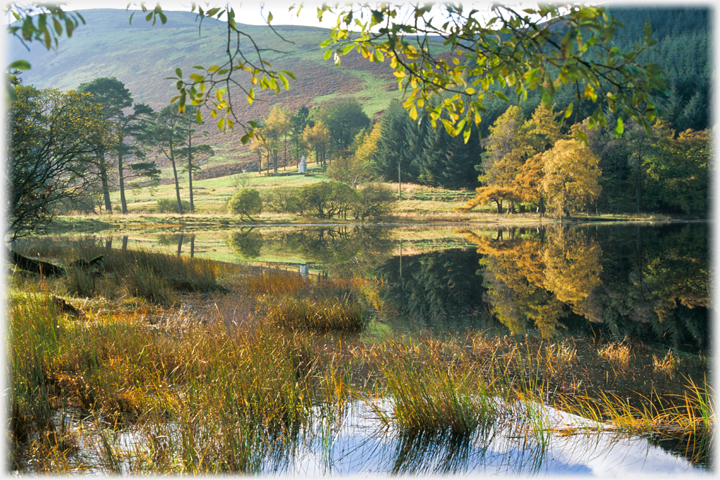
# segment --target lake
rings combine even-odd
[[[95,233],[91,236],[62,236],[62,243],[91,242],[118,249],[142,249],[249,265],[256,269],[293,271],[315,282],[341,277],[369,279],[363,296],[376,332],[384,335],[447,338],[475,335],[516,339],[522,344],[573,352],[581,367],[554,386],[571,392],[589,388],[622,398],[639,407],[655,392],[663,396],[681,395],[690,380],[699,386],[710,373],[709,224],[693,223],[510,227],[480,226],[390,227],[346,225],[258,227],[241,226],[209,231],[190,231],[177,227]],[[471,438],[406,437],[377,421],[377,409],[358,401],[346,410],[329,437],[322,425],[286,455],[261,461],[257,472],[302,475],[368,473],[450,473],[620,475],[635,473],[709,473],[712,466],[708,445],[688,447],[689,443],[645,436],[637,437],[610,431],[588,435],[564,435],[558,423],[548,426],[548,437],[536,438],[516,434],[508,425],[523,430],[517,422],[482,430]],[[546,413],[553,423],[568,421],[563,412],[547,407]],[[18,240],[17,249],[31,253],[32,243],[49,239]],[[629,367],[617,358],[623,348],[632,359]],[[506,415],[513,416],[513,405],[502,405]]]

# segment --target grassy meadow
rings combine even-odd
[[[171,228],[175,226],[199,229],[223,227],[228,225],[257,224],[273,225],[290,223],[297,224],[349,223],[452,224],[464,223],[500,225],[511,227],[555,223],[561,221],[535,213],[498,214],[494,205],[479,206],[468,212],[453,211],[454,207],[462,205],[475,194],[473,190],[450,190],[402,182],[398,193],[398,183],[384,182],[396,195],[390,214],[361,221],[350,217],[346,221],[340,218],[322,219],[268,211],[253,216],[253,223],[227,212],[227,202],[239,188],[252,188],[258,190],[262,196],[279,187],[300,188],[314,183],[331,180],[321,167],[314,163],[308,163],[308,175],[296,174],[297,166],[279,167],[278,175],[255,171],[193,181],[195,213],[174,214],[158,212],[158,199],[166,199],[175,202],[176,195],[169,168],[163,169],[164,183],[156,187],[128,188],[126,192],[129,214],[120,214],[120,192],[111,192],[112,214],[87,214],[71,213],[58,216],[50,232],[94,232],[102,230],[136,228],[146,229],[152,227]],[[594,215],[590,212],[579,212],[574,215],[574,221],[627,221],[660,222],[666,221],[670,218],[662,214],[624,215]],[[189,199],[187,174],[179,176],[181,200],[185,201]]]
[[[631,399],[607,393],[607,384],[584,377],[584,363],[608,362],[609,382],[641,375],[641,358],[624,344],[582,345],[565,340],[554,342],[531,337],[494,336],[481,332],[441,339],[428,334],[401,335],[379,319],[373,302],[378,280],[358,278],[306,278],[294,273],[144,251],[109,249],[80,242],[48,243],[32,254],[66,267],[65,276],[43,278],[17,270],[9,276],[9,307],[10,449],[13,471],[25,473],[260,473],[264,464],[292,456],[297,446],[312,439],[325,443],[342,424],[345,411],[357,401],[371,406],[378,421],[406,439],[433,436],[461,439],[492,428],[521,428],[519,434],[544,445],[550,435],[592,435],[607,431],[672,439],[691,461],[705,464],[712,446],[715,419],[712,390],[704,379],[684,379],[681,392],[649,391]],[[592,427],[551,428],[540,404],[585,417]],[[676,359],[657,354],[651,371],[660,378],[682,375]],[[97,266],[82,267],[74,261],[104,256]]]

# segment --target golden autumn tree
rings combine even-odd
[[[316,121],[312,127],[307,125],[303,133],[303,142],[307,144],[309,148],[315,152],[316,163],[325,165],[327,147],[330,141],[330,133],[322,121]]]
[[[281,143],[284,147],[284,165],[287,166],[287,138],[290,133],[292,127],[291,122],[291,115],[289,111],[282,106],[276,105],[272,109],[268,117],[265,121],[265,125],[262,130],[262,134],[266,141],[273,161],[273,169],[277,174],[278,168],[278,160]]]
[[[335,180],[354,184],[361,183],[370,179],[374,176],[373,171],[373,163],[374,157],[378,149],[378,143],[381,136],[381,125],[378,121],[369,132],[364,130],[358,133],[352,146],[353,154],[337,157],[328,168],[328,175]]]
[[[568,216],[599,197],[601,189],[599,182],[601,172],[598,166],[599,158],[586,146],[576,139],[558,140],[553,148],[542,155],[544,177],[542,181],[542,189],[547,199],[548,209],[555,214]]]
[[[535,205],[538,211],[544,211],[544,192],[542,187],[544,175],[543,169],[544,163],[542,154],[536,154],[525,162],[519,169],[513,181],[513,189],[517,194],[520,201],[526,202]]]
[[[490,186],[486,187],[480,187],[476,189],[476,195],[464,205],[454,207],[454,210],[459,211],[468,211],[476,206],[494,202],[497,207],[497,214],[502,213],[503,209],[503,202],[513,202],[520,201],[520,198],[517,194],[515,189],[496,186]]]
[[[562,138],[562,122],[558,120],[559,114],[554,113],[552,109],[541,103],[534,112],[530,120],[526,122],[520,132],[535,153],[531,156],[519,167],[513,180],[512,185],[522,202],[533,204],[539,212],[543,212],[545,207],[544,194],[542,187],[542,183],[544,175],[543,169],[544,163],[542,153],[554,147],[555,143]]]
[[[520,132],[523,136],[525,141],[531,145],[535,151],[541,153],[553,147],[558,140],[562,138],[562,121],[557,119],[562,115],[559,113],[555,113],[552,108],[540,103],[533,113],[532,117],[523,126]]]
[[[539,154],[552,147],[561,136],[562,123],[557,119],[558,115],[550,108],[541,103],[528,121],[524,121],[520,108],[513,105],[492,125],[483,158],[483,173],[478,179],[486,185],[476,189],[477,195],[465,205],[455,209],[467,211],[478,205],[492,202],[496,202],[498,213],[502,212],[504,201],[510,202],[510,208],[516,202],[527,202],[535,205],[539,211],[544,210],[543,191],[541,187],[543,175],[543,159]]]
[[[483,173],[478,180],[487,186],[510,187],[512,181],[517,170],[527,156],[532,152],[532,148],[522,131],[524,120],[520,106],[510,106],[494,123],[490,128],[490,134],[488,138],[483,156]]]
[[[532,149],[520,133],[524,120],[520,107],[511,105],[492,125],[483,156],[483,173],[477,178],[484,186],[477,188],[475,197],[462,206],[455,207],[454,210],[467,211],[477,206],[493,202],[497,205],[497,213],[502,213],[504,202],[514,203],[520,199],[512,184],[518,168],[521,166],[526,156],[532,153]]]

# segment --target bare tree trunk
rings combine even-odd
[[[183,215],[183,210],[180,195],[180,190],[179,183],[174,155],[174,149],[171,141],[170,146],[170,158],[173,170],[176,194],[176,198],[178,207],[179,214]]]
[[[107,213],[112,213],[112,206],[110,201],[109,190],[109,182],[107,172],[107,167],[105,163],[104,154],[100,154],[98,159],[99,161],[99,168],[103,193],[105,208]]]
[[[189,186],[189,193],[190,209],[190,213],[194,213],[193,187],[192,182],[193,176],[192,152],[191,147],[192,133],[188,133],[188,164]]]
[[[128,214],[127,205],[125,194],[124,181],[123,156],[122,153],[118,152],[118,175],[120,194],[121,206],[121,210],[123,214]]]

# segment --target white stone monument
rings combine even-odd
[[[300,162],[298,166],[298,172],[301,173],[307,173],[307,168],[305,156],[302,156]]]

